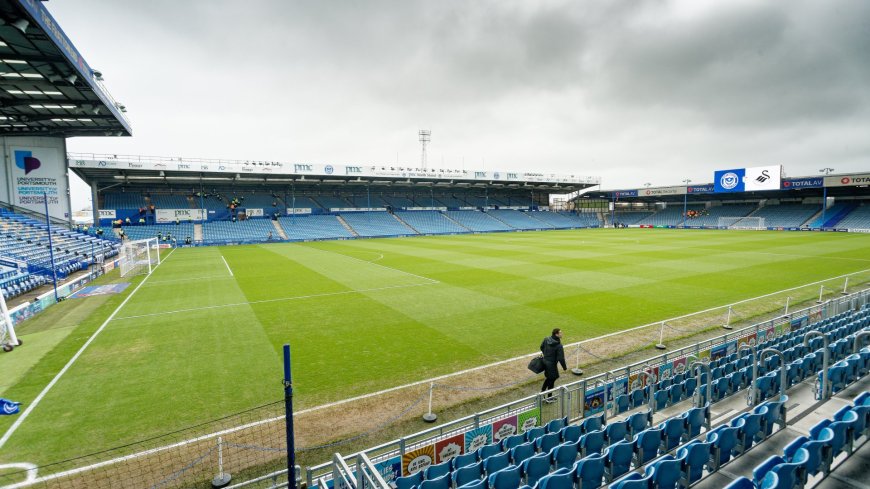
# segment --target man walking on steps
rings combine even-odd
[[[563,372],[567,370],[563,347],[561,343],[562,332],[560,328],[554,328],[551,336],[544,338],[540,347],[543,356],[545,379],[541,391],[546,391],[554,388],[555,382],[559,377],[559,373],[557,367],[557,363],[562,365]],[[544,402],[556,402],[552,395],[548,394]]]

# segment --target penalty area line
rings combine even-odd
[[[234,275],[228,263],[223,255],[221,255],[221,258],[226,266],[227,269],[231,277],[234,277]]]
[[[112,313],[103,323],[88,339],[76,353],[27,407],[23,413],[19,416],[13,424],[0,439],[0,448],[2,448],[8,440],[51,389],[70,368],[87,348],[97,337],[113,319],[115,316],[147,281],[152,276],[149,273]],[[167,260],[175,250],[174,248],[158,265],[154,267],[154,270]]]

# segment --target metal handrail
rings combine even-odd
[[[823,340],[823,361],[822,378],[820,387],[821,391],[820,400],[826,400],[828,397],[828,378],[829,356],[828,336],[818,331],[810,331],[805,334],[803,345],[808,348],[810,347],[809,343],[811,338],[817,336],[821,337]]]
[[[697,367],[706,368],[708,377],[707,388],[707,404],[712,403],[712,372],[709,364],[701,361],[696,361],[691,364],[690,368],[690,372],[695,372],[696,368],[698,368],[696,375],[698,384],[697,388],[698,396],[698,401],[694,407],[700,407],[704,404],[701,398],[700,391],[703,385],[701,382],[701,369]]]
[[[747,392],[747,405],[752,406],[756,405],[758,400],[758,392],[756,384],[757,374],[757,349],[755,345],[747,344],[743,344],[738,347],[738,356],[744,349],[749,349],[752,357],[752,377],[750,380],[750,388]]]

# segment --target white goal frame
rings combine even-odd
[[[756,230],[766,230],[765,219],[764,217],[753,217],[718,217],[718,227],[721,229],[733,229]]]
[[[156,237],[132,241],[125,241],[122,245],[120,251],[120,276],[135,275],[143,273],[151,274],[154,267],[160,264],[159,240]]]

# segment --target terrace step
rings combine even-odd
[[[202,224],[196,223],[194,225],[194,241],[201,242],[203,239],[203,231]]]
[[[353,236],[358,237],[360,236],[358,232],[357,232],[346,222],[342,216],[338,215],[336,215],[337,220],[341,223],[343,227],[349,231]]]
[[[422,234],[415,228],[408,223],[403,220],[398,216],[394,213],[391,213],[392,217],[402,224],[406,227],[413,231],[416,234]]]
[[[281,226],[279,224],[277,220],[272,220],[271,222],[277,233],[283,240],[287,240],[289,238],[288,237]]]
[[[466,231],[471,231],[471,229],[463,225],[459,222],[451,217],[445,212],[442,211],[441,213],[445,218],[464,229],[468,230]]]

